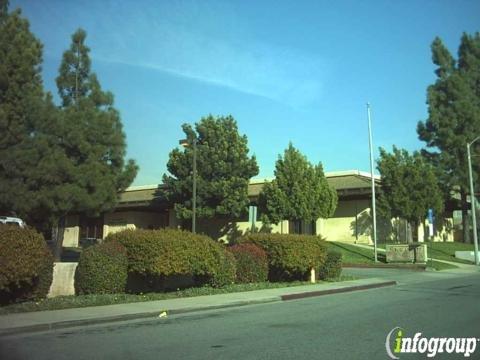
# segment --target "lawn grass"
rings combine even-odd
[[[313,285],[309,282],[303,281],[295,281],[291,282],[264,282],[258,283],[236,284],[229,285],[221,288],[203,287],[190,288],[170,292],[160,293],[132,294],[109,294],[60,296],[54,298],[50,298],[37,302],[26,302],[0,307],[0,315],[15,313],[38,311],[55,310],[86,307],[129,303],[172,299],[207,295],[211,295],[240,292],[268,289],[291,287],[309,285]],[[342,275],[339,279],[324,281],[318,281],[317,284],[323,282],[341,281],[356,280],[354,276]]]
[[[468,244],[457,242],[426,242],[423,244],[427,244],[427,249],[428,257],[431,257],[435,259],[448,261],[466,264],[474,264],[471,262],[466,260],[455,258],[455,251],[474,251],[474,247],[473,244]],[[379,243],[378,246],[380,248],[385,249],[385,243]]]
[[[438,261],[430,261],[429,259],[427,266],[431,267],[436,270],[438,271],[443,270],[453,269],[457,269],[458,267],[452,264],[450,264]]]
[[[461,259],[455,258],[455,251],[474,251],[474,245],[456,242],[427,242],[428,247],[428,251],[429,257],[436,259],[468,264],[473,264],[473,262]]]
[[[357,246],[338,242],[328,242],[330,249],[338,251],[342,254],[343,263],[348,264],[375,264],[374,259],[374,253],[373,248],[371,249],[362,248]],[[386,263],[385,255],[378,252],[377,256],[378,260],[382,263]]]
[[[373,265],[381,267],[386,264],[386,258],[384,253],[378,252],[377,256],[379,263],[375,264],[374,259],[374,251],[373,247],[370,249],[363,248],[353,245],[343,243],[335,242],[328,242],[331,249],[342,252],[343,263],[346,264]],[[427,266],[432,268],[436,270],[442,270],[453,269],[457,268],[457,266],[436,261],[428,261]],[[378,248],[385,248],[385,244],[379,244]]]

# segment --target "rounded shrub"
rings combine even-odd
[[[54,259],[42,235],[31,228],[21,228],[17,226],[7,225],[0,225],[0,303],[5,304],[19,301],[43,299],[47,296],[53,277],[53,265]]]
[[[125,292],[127,280],[127,269],[128,265],[126,251],[125,247],[119,243],[113,241],[111,242],[98,244],[87,248],[81,253],[75,275],[75,289],[77,294],[98,294],[121,293]]]
[[[236,260],[232,253],[223,248],[223,252],[218,252],[219,258],[219,265],[218,269],[212,276],[210,280],[210,284],[214,287],[222,287],[228,285],[234,284],[236,279],[237,265]]]
[[[248,234],[239,239],[239,243],[252,243],[260,247],[266,252],[269,266],[269,280],[273,281],[286,280],[304,280],[308,278],[310,269],[314,268],[317,272],[326,259],[327,247],[325,243],[320,237],[311,235],[281,234],[275,234],[259,233],[257,234]]]
[[[235,244],[227,249],[232,253],[236,260],[236,282],[241,283],[246,283],[265,282],[268,277],[268,259],[264,250],[258,246],[252,243]]]
[[[225,271],[232,273],[232,262],[228,259],[223,245],[204,235],[195,234],[186,231],[174,229],[167,229],[151,230],[137,229],[118,232],[107,236],[106,241],[117,241],[124,245],[127,251],[128,261],[129,282],[128,287],[132,292],[149,291],[162,291],[168,288],[183,287],[194,285],[203,285],[222,286],[229,281]],[[172,285],[171,278],[183,279],[183,285]]]
[[[328,251],[326,259],[323,265],[320,267],[318,275],[320,279],[336,279],[340,277],[342,269],[342,254],[337,251]]]

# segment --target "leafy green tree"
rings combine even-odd
[[[441,214],[443,211],[443,198],[434,169],[422,156],[419,152],[414,152],[412,156],[405,150],[394,147],[392,153],[389,153],[380,147],[380,158],[377,163],[377,167],[381,174],[382,184],[379,196],[379,208],[381,213],[384,217],[395,218],[404,218],[412,224],[414,229],[417,229],[419,224],[423,224],[429,208],[433,209],[436,214]]]
[[[428,87],[427,101],[429,114],[427,121],[418,123],[417,130],[420,140],[425,141],[428,150],[424,150],[425,155],[435,165],[446,200],[451,200],[451,193],[460,193],[463,224],[464,241],[469,242],[469,231],[467,193],[469,193],[468,186],[468,171],[466,149],[466,143],[470,142],[480,134],[480,33],[470,35],[463,33],[458,53],[458,60],[455,60],[439,38],[435,39],[432,44],[432,59],[437,68],[435,72],[437,76],[436,82]],[[473,156],[473,164],[475,181],[478,185],[478,173],[480,169],[478,157]],[[474,154],[478,155],[478,148],[472,149]]]
[[[197,141],[197,200],[196,215],[200,218],[209,218],[216,216],[238,217],[244,214],[249,204],[248,193],[249,179],[258,174],[258,168],[255,156],[249,157],[248,152],[247,137],[239,134],[236,122],[232,116],[224,116],[215,117],[208,115],[195,124],[195,128],[186,123],[182,127],[189,145],[182,150],[176,148],[170,153],[167,168],[170,174],[165,174],[163,178],[166,198],[174,205],[177,216],[181,219],[192,218],[193,152],[193,142]]]
[[[325,177],[321,163],[315,166],[310,163],[304,155],[303,155],[290,143],[289,147],[285,150],[283,158],[280,156],[276,163],[275,178],[272,182],[265,184],[261,194],[259,202],[263,213],[263,221],[270,223],[278,223],[283,220],[301,221],[301,220],[309,222],[317,220],[319,218],[327,218],[333,215],[337,204],[337,196],[336,191],[329,186]]]

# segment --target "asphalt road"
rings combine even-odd
[[[480,337],[480,274],[422,273],[399,272],[390,270],[385,274],[390,278],[401,278],[399,286],[283,302],[172,316],[152,321],[138,321],[0,338],[0,359],[253,359],[388,359],[385,347],[386,335],[396,326],[402,327],[407,336],[421,331],[424,337]],[[428,358],[424,355],[400,354],[402,359]],[[478,348],[469,359],[480,359],[480,342]],[[436,356],[436,358],[465,358],[460,355]]]

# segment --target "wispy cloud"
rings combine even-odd
[[[103,61],[126,64],[162,71],[175,75],[225,87],[246,93],[261,96],[294,106],[302,106],[320,98],[325,77],[325,65],[319,57],[300,52],[296,49],[275,46],[255,39],[244,19],[239,19],[226,2],[169,2],[147,1],[136,4],[112,0],[93,3],[68,7],[70,13],[63,11],[63,18],[55,20],[65,27],[77,22],[86,28],[94,57]]]

